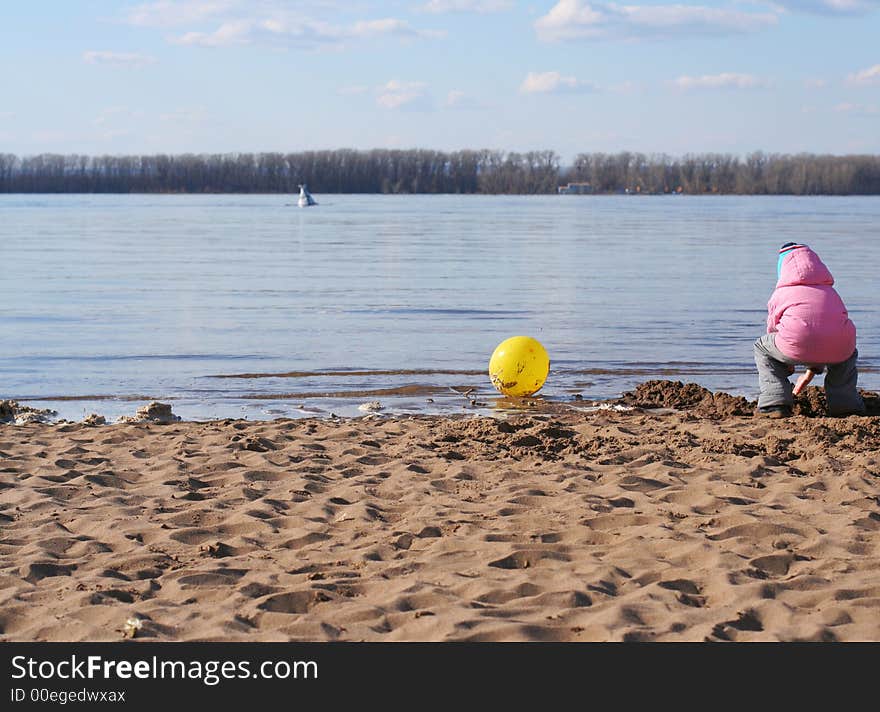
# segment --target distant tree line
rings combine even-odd
[[[0,153],[0,193],[296,193],[300,183],[306,183],[313,193],[431,193],[538,194],[556,193],[558,185],[570,182],[589,183],[594,193],[640,192],[645,193],[814,195],[880,194],[880,155],[785,155],[756,152],[742,158],[728,154],[689,154],[682,157],[625,152],[579,154],[571,166],[564,167],[554,151],[510,152],[489,150],[444,152],[429,150],[357,150],[343,149],[294,153],[258,153],[127,156],[98,156],[46,154],[24,157]]]
[[[806,154],[790,155],[751,153],[743,159],[729,154],[689,154],[677,159],[664,155],[622,152],[615,154],[578,154],[571,171],[571,180],[589,182],[595,192],[604,193],[625,190],[654,193],[681,192],[691,194],[825,195],[880,195],[880,155],[853,155],[843,156]]]

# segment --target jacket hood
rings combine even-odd
[[[822,285],[833,286],[834,280],[829,270],[816,253],[806,246],[798,246],[782,256],[778,279],[776,287],[803,285]]]

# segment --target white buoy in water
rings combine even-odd
[[[317,203],[307,188],[306,184],[299,184],[300,192],[298,202],[298,207],[304,207],[315,206]]]

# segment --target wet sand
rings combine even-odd
[[[506,419],[423,416],[252,422],[0,425],[0,640],[120,640],[131,617],[141,621],[136,640],[292,640],[661,641],[880,640],[880,418],[800,415],[782,421],[753,417],[745,400],[677,388],[651,400],[652,387],[627,400],[634,410],[527,414]]]

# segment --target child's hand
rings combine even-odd
[[[793,395],[797,395],[811,382],[815,375],[813,371],[807,368],[806,372],[799,377],[793,389]]]

